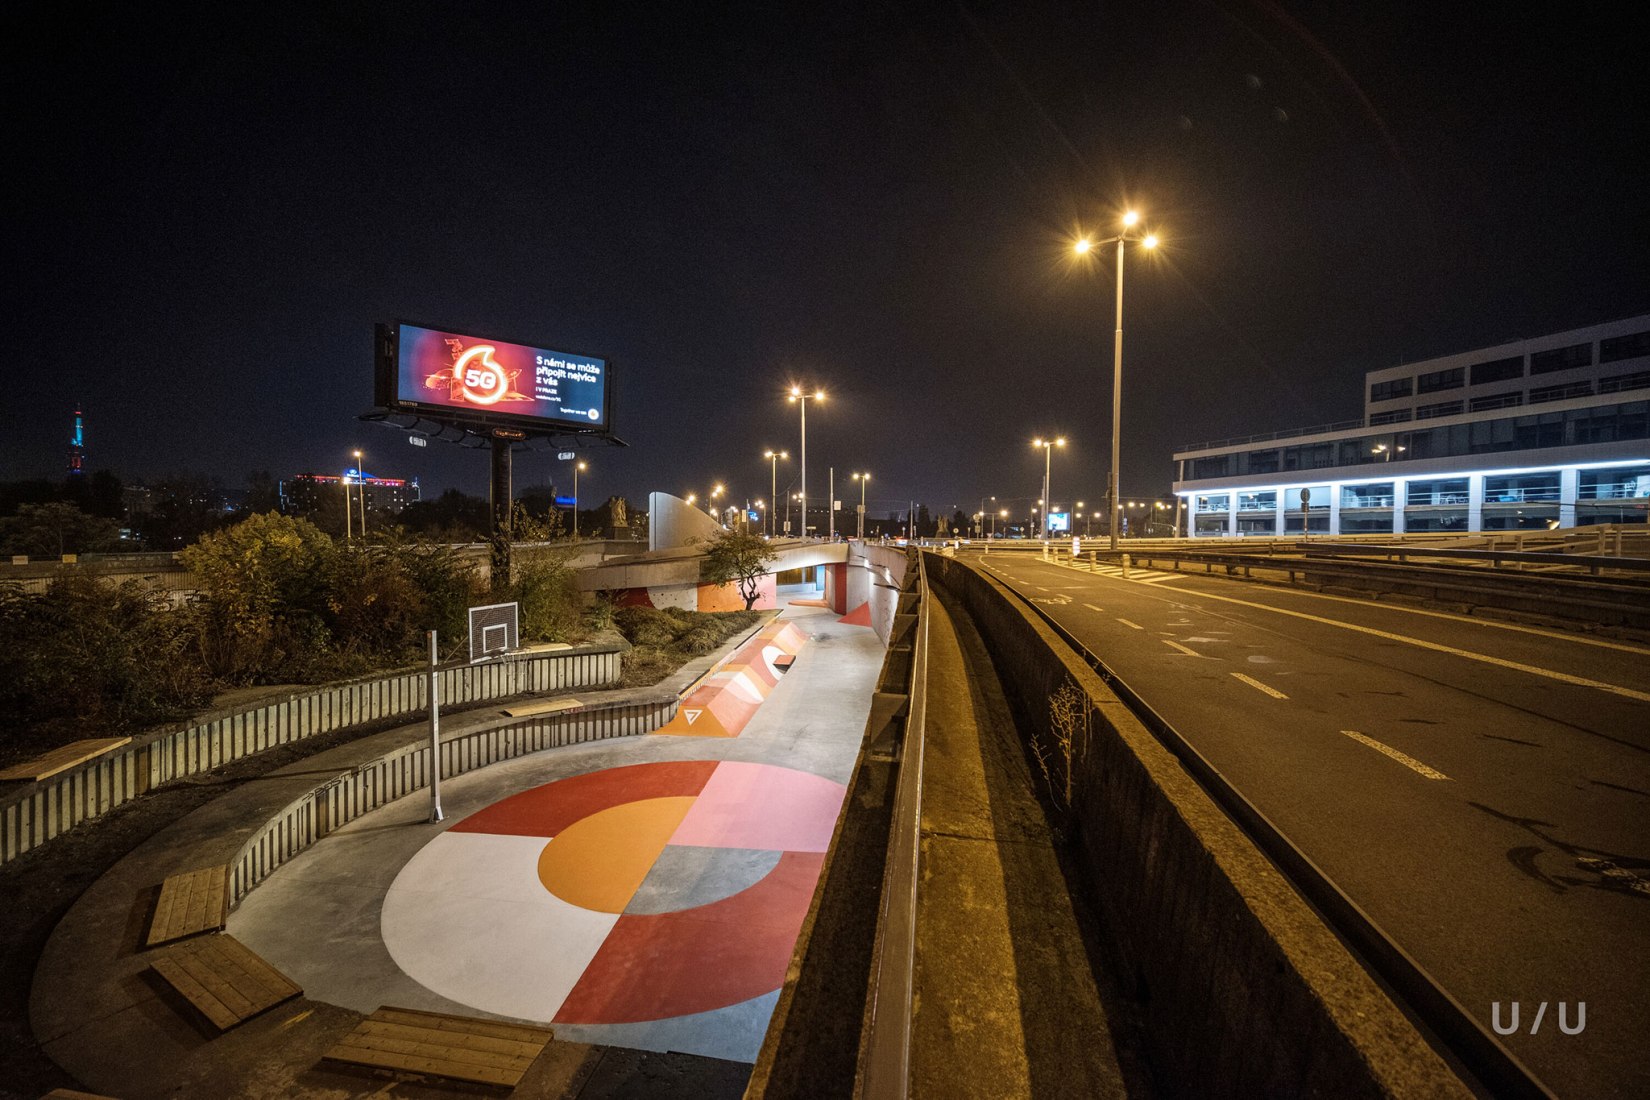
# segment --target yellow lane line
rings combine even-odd
[[[1314,622],[1484,663],[1532,675],[1539,676],[1582,687],[1590,688],[1649,703],[1650,693],[1522,663],[1379,629],[1235,598],[1200,591],[1199,596]]]
[[[1133,629],[1141,630],[1144,628],[1139,625],[1126,619],[1118,618],[1117,621]]]
[[[1251,677],[1239,672],[1233,672],[1230,674],[1237,679],[1260,691],[1277,699],[1284,700],[1288,699],[1287,695]]]
[[[1162,639],[1166,645],[1170,646],[1186,655],[1197,657],[1201,657],[1202,655],[1184,645],[1169,639]]]
[[[1342,730],[1343,735],[1347,736],[1378,751],[1429,779],[1436,780],[1448,780],[1449,777],[1400,751],[1355,731]]]

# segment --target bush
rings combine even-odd
[[[209,701],[214,685],[203,667],[192,614],[167,610],[167,597],[147,591],[134,581],[117,586],[72,573],[54,581],[44,594],[26,594],[16,585],[0,586],[0,713],[5,715],[4,755],[20,758],[74,737],[130,732],[180,715]]]
[[[578,637],[582,619],[582,602],[574,571],[568,564],[568,552],[561,550],[540,550],[516,554],[515,574],[505,599],[518,601],[520,608],[520,629],[522,641],[567,641]]]

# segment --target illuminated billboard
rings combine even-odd
[[[1065,532],[1070,530],[1070,514],[1066,512],[1050,512],[1047,517],[1047,529],[1051,532]]]
[[[527,427],[606,431],[609,426],[610,364],[604,359],[402,323],[381,329],[377,400],[384,407],[413,408],[434,419],[487,424],[511,423]]]

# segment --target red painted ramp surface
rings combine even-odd
[[[844,624],[868,627],[872,625],[869,605],[868,601],[860,604],[846,615],[837,620]]]
[[[806,636],[795,624],[787,621],[775,621],[762,629],[708,675],[684,697],[674,718],[655,732],[667,735],[725,737],[737,737],[777,682],[781,674],[774,661],[781,656],[795,656],[807,641]]]

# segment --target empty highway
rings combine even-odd
[[[1099,573],[1022,554],[966,554],[1060,623],[1173,727],[1486,1027],[1498,1001],[1502,1031],[1519,1004],[1518,1031],[1500,1039],[1562,1098],[1650,1096],[1650,1067],[1641,1050],[1650,1018],[1650,742],[1650,647],[1579,634],[1217,578],[1101,565]]]

